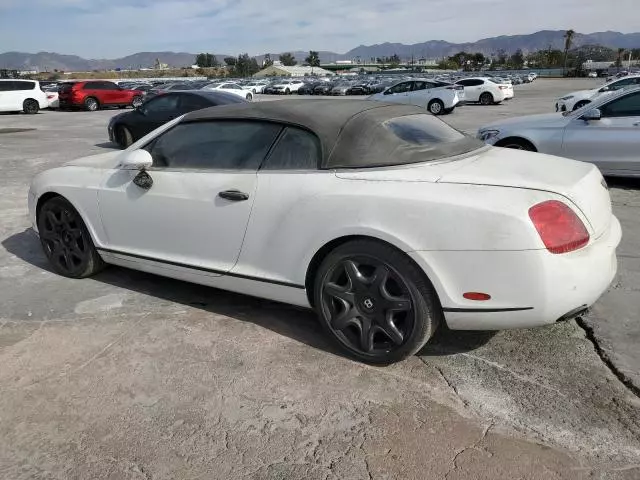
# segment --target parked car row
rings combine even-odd
[[[632,75],[627,75],[615,78],[598,88],[578,91],[571,93],[559,98],[556,102],[555,107],[556,112],[562,112],[578,110],[602,96],[608,96],[621,89],[628,88],[632,88],[640,85],[640,74],[634,74]]]

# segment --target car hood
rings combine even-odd
[[[568,96],[572,96],[575,98],[584,98],[582,99],[590,98],[598,92],[598,89],[591,89],[589,90],[583,90],[570,93],[559,98],[563,98]]]
[[[107,169],[115,168],[119,162],[119,157],[123,152],[119,150],[81,158],[65,163],[64,166],[80,166]]]
[[[529,127],[543,126],[547,128],[560,127],[567,123],[568,119],[561,114],[563,113],[551,113],[549,114],[541,114],[524,116],[501,120],[485,125],[479,129],[481,131],[493,129],[500,129],[500,127],[508,127],[521,126],[531,128]]]

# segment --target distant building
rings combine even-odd
[[[165,63],[160,62],[160,60],[158,59],[156,59],[154,67],[155,70],[164,70],[169,69],[169,65]]]
[[[285,76],[294,77],[302,77],[312,75],[322,76],[329,75],[334,75],[334,73],[319,67],[301,66],[290,66],[276,65],[275,64],[262,70],[253,75],[255,77]]]

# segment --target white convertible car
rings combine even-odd
[[[455,130],[419,107],[366,101],[314,101],[296,100],[223,106],[192,112],[167,124],[121,152],[112,152],[71,162],[37,175],[29,192],[29,213],[54,271],[75,279],[97,273],[107,263],[315,309],[328,335],[353,357],[371,363],[395,362],[419,351],[443,321],[452,329],[498,329],[540,326],[580,315],[607,289],[616,271],[616,249],[621,237],[620,224],[612,214],[609,192],[598,169],[593,165],[538,154],[490,147]]]

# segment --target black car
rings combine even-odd
[[[331,90],[335,87],[336,84],[329,82],[323,82],[318,85],[314,88],[313,93],[315,95],[329,95],[331,94]]]
[[[362,82],[364,83],[358,83],[353,85],[347,89],[345,94],[348,95],[366,95],[370,94],[370,83],[366,83]]]
[[[126,148],[136,141],[169,121],[189,112],[215,106],[247,102],[242,98],[228,93],[215,91],[174,91],[167,93],[162,93],[148,100],[135,110],[122,113],[113,117],[108,126],[109,139],[117,144],[122,148]]]

